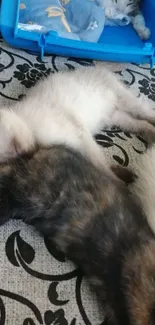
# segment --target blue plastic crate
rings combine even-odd
[[[93,43],[62,38],[57,35],[57,33],[52,31],[45,35],[34,32],[30,32],[19,29],[18,26],[20,0],[3,0],[1,7],[1,32],[3,37],[9,45],[20,48],[26,49],[36,53],[41,52],[42,57],[44,53],[83,58],[99,60],[141,63],[150,63],[151,67],[155,62],[155,0],[144,0],[143,11],[147,26],[151,29],[151,36],[148,42],[143,42],[136,33],[131,24],[124,27],[105,27],[98,43]]]

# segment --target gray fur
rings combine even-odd
[[[150,32],[149,28],[147,28],[145,24],[145,20],[143,15],[141,11],[142,0],[104,0],[105,11],[106,17],[111,19],[116,16],[115,15],[116,11],[127,15],[131,18],[131,22],[132,22],[134,28],[139,36],[142,40],[147,40],[150,36]]]

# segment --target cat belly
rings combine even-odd
[[[107,90],[105,95],[98,94],[96,97],[95,95],[89,100],[87,97],[87,101],[83,104],[79,105],[79,109],[77,109],[75,113],[76,117],[87,130],[93,135],[94,135],[103,129],[106,125],[110,125],[111,123],[111,117],[113,113],[115,110],[115,104],[116,100],[115,99],[115,95],[109,90]]]

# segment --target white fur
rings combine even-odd
[[[136,181],[133,185],[132,191],[134,195],[138,197],[143,208],[145,214],[147,218],[149,224],[154,233],[155,233],[155,144],[153,147],[147,150],[147,151],[141,158],[137,164],[137,171],[136,173],[138,177]]]
[[[143,15],[140,13],[139,13],[134,17],[132,17],[132,23],[134,28],[138,34],[141,39],[146,40],[150,37],[151,33],[149,29],[145,25],[145,21]]]
[[[118,125],[126,131],[139,132],[155,140],[155,129],[149,122],[155,122],[155,111],[151,109],[147,102],[137,98],[122,83],[118,81],[115,75],[102,67],[99,66],[67,72],[61,72],[51,75],[44,80],[39,82],[34,88],[31,88],[25,99],[17,103],[11,111],[2,109],[0,115],[0,161],[6,160],[7,154],[10,158],[10,153],[15,151],[19,152],[27,151],[37,144],[41,146],[49,146],[53,144],[65,144],[78,150],[92,161],[95,165],[106,165],[102,149],[96,143],[92,136],[106,126]],[[15,144],[18,150],[11,149]]]

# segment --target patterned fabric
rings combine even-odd
[[[19,21],[18,28],[30,31],[36,31],[40,32],[45,33],[51,30],[57,32],[59,36],[78,40],[83,40],[93,42],[97,42],[103,30],[104,26],[104,15],[103,0],[59,0],[33,0],[33,6],[32,4],[32,0],[21,0],[20,5]]]
[[[99,325],[104,324],[104,308],[97,303],[94,293],[90,292],[89,287],[85,278],[79,271],[77,267],[69,261],[53,247],[49,246],[48,241],[44,239],[31,227],[25,225],[20,221],[12,221],[0,228],[0,325]],[[45,61],[41,62],[39,58],[25,52],[8,48],[0,42],[0,96],[1,106],[12,104],[19,99],[21,95],[25,94],[27,89],[34,85],[37,80],[51,72],[56,72],[62,69],[67,69],[82,68],[84,66],[89,66],[92,62],[67,58],[61,58],[54,56],[49,56],[45,57]],[[125,166],[133,164],[145,150],[145,142],[139,137],[134,136],[128,133],[123,133],[118,129],[102,131],[97,137],[98,142],[102,145],[109,158],[113,161]],[[111,64],[110,68],[118,74],[128,86],[134,89],[137,95],[141,92],[151,99],[155,100],[155,70],[150,71],[148,66],[143,67],[129,64],[127,65]]]

